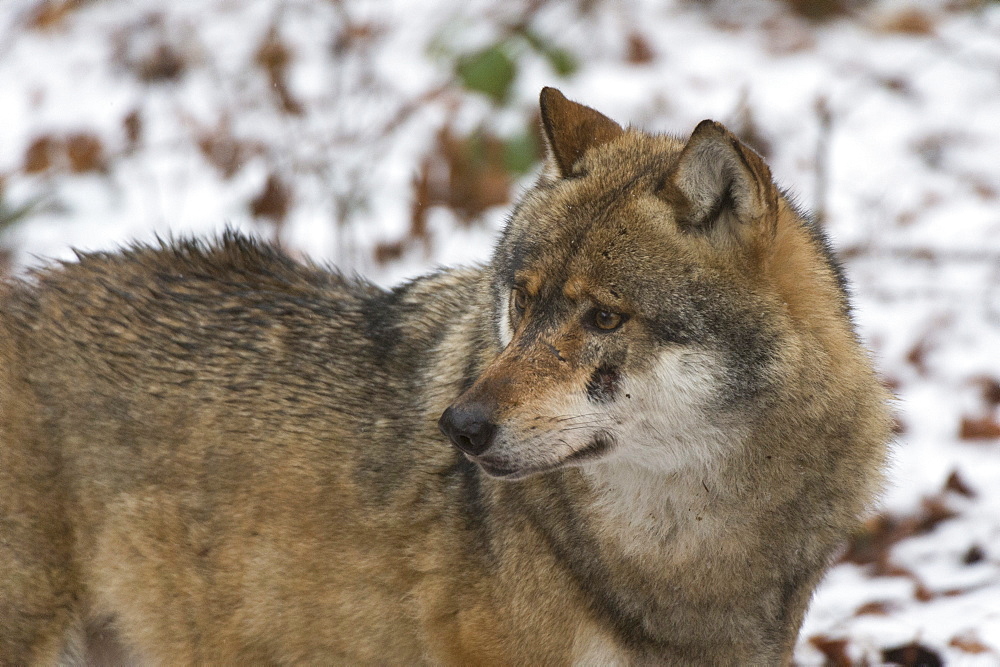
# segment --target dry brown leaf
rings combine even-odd
[[[284,221],[290,207],[292,195],[290,188],[278,175],[272,172],[268,177],[263,189],[258,196],[253,199],[250,205],[251,213],[256,217],[268,218],[278,225]]]
[[[634,31],[629,34],[627,42],[626,61],[632,64],[638,65],[650,63],[655,59],[655,53],[648,41],[644,36]]]
[[[912,579],[920,585],[919,579],[910,572],[893,564],[890,558],[890,552],[893,545],[906,538],[931,531],[940,523],[956,516],[956,512],[947,505],[945,496],[926,496],[921,502],[920,510],[912,514],[899,516],[887,514],[878,515],[866,521],[861,530],[850,539],[846,550],[839,560],[860,565],[871,565],[873,576],[904,576]]]
[[[821,653],[826,660],[825,664],[831,667],[849,667],[853,664],[847,654],[847,639],[832,639],[824,635],[814,635],[809,638],[809,643]]]
[[[944,491],[950,491],[969,498],[974,498],[978,495],[962,478],[959,474],[957,468],[951,472],[946,480],[944,487]]]
[[[26,173],[40,173],[53,167],[63,149],[61,140],[50,135],[43,135],[34,139],[28,147],[25,153],[23,168]]]
[[[994,650],[982,642],[974,630],[970,630],[962,634],[957,635],[950,640],[949,645],[950,646],[966,653],[975,654],[992,653]]]
[[[136,149],[141,140],[143,128],[142,117],[138,109],[134,109],[123,118],[122,123],[122,128],[124,132],[126,141],[126,150],[130,151]]]
[[[963,440],[987,440],[1000,439],[1000,424],[996,420],[989,416],[978,418],[966,416],[962,418],[959,430],[959,438]]]
[[[845,0],[786,0],[786,4],[795,12],[800,15],[811,20],[818,21],[822,21],[845,15],[847,11],[847,5]]]
[[[939,596],[929,589],[923,584],[918,582],[914,590],[914,598],[921,602],[928,602]]]
[[[38,30],[51,30],[59,27],[70,13],[83,3],[79,0],[45,0],[37,5],[29,14],[27,21],[27,27]]]
[[[867,615],[886,616],[896,610],[896,605],[888,601],[875,601],[864,604],[855,611],[855,616]]]
[[[882,651],[882,657],[885,662],[908,667],[940,667],[943,663],[939,655],[934,651],[913,641],[912,643]]]
[[[399,259],[403,254],[405,248],[402,241],[388,242],[377,244],[374,250],[374,259],[380,264],[385,264]]]
[[[301,103],[293,97],[287,83],[287,71],[293,59],[293,55],[291,51],[281,39],[278,33],[277,26],[272,26],[255,54],[255,62],[266,72],[272,88],[277,96],[281,107],[287,114],[300,115],[303,111]]]
[[[101,141],[96,135],[84,132],[70,134],[66,139],[65,145],[66,153],[70,170],[75,173],[81,173],[104,170],[106,164],[103,145]]]
[[[258,142],[238,138],[233,134],[228,117],[224,117],[214,128],[198,128],[197,133],[197,143],[200,151],[208,162],[218,169],[225,178],[232,178],[251,156],[258,155],[264,152],[264,146]]]
[[[827,665],[830,667],[850,667],[853,663],[848,656],[846,650],[849,642],[845,639],[832,639],[823,635],[816,635],[809,638],[809,643],[823,654]]]
[[[434,152],[430,155],[429,178],[427,186],[428,203],[444,205],[452,209],[465,224],[471,223],[490,207],[506,204],[510,200],[511,177],[504,163],[504,143],[497,137],[483,129],[464,136],[455,135],[448,126],[440,131]]]
[[[339,32],[333,42],[333,52],[337,55],[342,55],[360,45],[368,45],[386,32],[385,27],[372,23],[354,23],[348,22]]]
[[[925,361],[927,353],[931,350],[931,344],[926,336],[920,339],[911,349],[906,356],[906,361],[914,367],[920,375],[926,375],[928,370]]]
[[[886,19],[881,26],[882,30],[886,32],[920,36],[930,35],[934,33],[934,21],[928,13],[915,8],[908,8],[902,10]]]
[[[1000,406],[1000,382],[996,378],[984,376],[976,379],[976,383],[980,385],[983,400],[990,407]]]
[[[977,544],[972,544],[963,556],[962,561],[965,565],[972,565],[980,562],[985,559],[985,553],[981,546]]]
[[[180,78],[186,68],[186,62],[183,56],[177,49],[166,43],[160,43],[149,54],[136,63],[136,73],[143,82],[152,83],[175,80]]]

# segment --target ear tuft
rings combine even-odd
[[[569,100],[557,89],[545,86],[540,93],[540,105],[543,127],[549,150],[549,167],[560,177],[566,177],[572,174],[575,165],[588,149],[608,142],[623,134],[622,128],[612,120],[594,109]]]
[[[750,236],[773,235],[777,214],[777,192],[768,167],[760,156],[742,143],[720,123],[705,119],[696,127],[680,155],[677,163],[667,180],[665,196],[675,205],[679,225],[684,229],[708,234],[725,233],[742,238]]]

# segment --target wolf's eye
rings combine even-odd
[[[594,312],[592,321],[594,326],[598,329],[605,331],[611,331],[617,329],[623,322],[623,315],[607,310],[599,309]]]
[[[512,289],[511,300],[518,315],[522,315],[527,307],[528,299],[527,294],[521,289],[516,287]]]

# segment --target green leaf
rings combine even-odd
[[[504,165],[508,172],[521,175],[530,172],[539,159],[539,148],[535,133],[530,131],[508,138],[504,144]]]
[[[568,76],[576,72],[579,68],[579,64],[575,56],[566,49],[558,48],[549,48],[545,50],[544,54],[555,72],[561,76]]]
[[[551,45],[548,40],[530,28],[524,28],[520,33],[530,47],[545,58],[556,73],[561,76],[568,76],[576,72],[579,68],[579,63],[576,57],[567,49]]]
[[[4,200],[0,197],[0,231],[4,230],[30,215],[41,200],[40,196],[20,206],[11,206]]]
[[[509,96],[510,90],[517,73],[517,65],[510,56],[504,43],[498,43],[481,51],[460,58],[456,65],[456,74],[467,89],[487,94],[496,104],[503,104]]]

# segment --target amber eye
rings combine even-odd
[[[528,298],[526,293],[522,289],[514,287],[512,291],[512,302],[516,311],[519,315],[523,314],[527,306]]]
[[[618,328],[623,323],[623,317],[621,314],[605,310],[595,310],[593,317],[593,323],[596,328],[606,331],[611,331]]]

